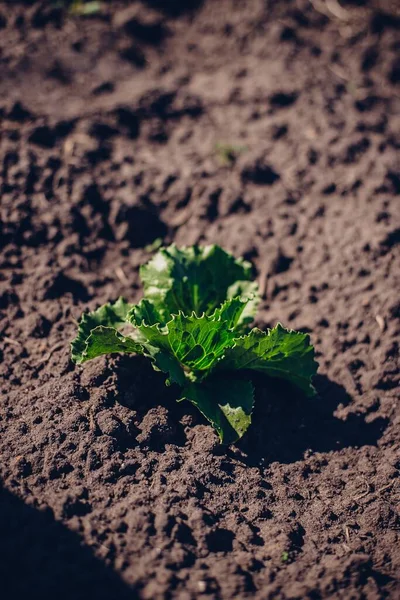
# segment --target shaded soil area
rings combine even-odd
[[[400,12],[394,3],[253,0],[110,2],[90,17],[74,16],[63,3],[27,1],[0,4],[0,455],[0,573],[3,598],[239,599],[399,598],[400,592],[400,412],[399,401],[400,267]],[[257,403],[252,427],[237,447],[221,448],[214,432],[188,403],[176,404],[174,391],[139,357],[111,356],[76,368],[69,359],[69,344],[82,311],[123,295],[133,302],[140,298],[138,267],[161,242],[218,244],[252,261],[264,294],[257,325],[267,327],[277,322],[310,333],[320,362],[316,400],[307,400],[292,389],[261,377],[257,381]]]

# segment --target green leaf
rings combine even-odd
[[[71,354],[72,360],[77,364],[89,359],[83,357],[86,350],[87,340],[93,329],[100,326],[115,328],[124,325],[126,317],[132,305],[127,303],[121,296],[115,303],[106,304],[92,312],[84,313],[79,324],[77,336],[71,343]]]
[[[138,305],[134,305],[128,313],[126,318],[131,324],[138,327],[143,324],[148,326],[157,325],[162,326],[162,318],[160,314],[157,310],[152,302],[146,299],[142,299]]]
[[[177,359],[171,354],[164,350],[161,350],[153,346],[145,345],[146,353],[153,361],[153,368],[157,371],[161,371],[169,375],[166,384],[175,383],[182,387],[186,384],[186,378],[184,370]]]
[[[139,330],[149,344],[168,353],[172,354],[183,367],[195,371],[209,371],[223,355],[225,348],[231,345],[236,334],[234,328],[248,301],[237,298],[225,303],[210,316],[204,315],[199,317],[193,312],[189,317],[181,313],[172,316],[171,320],[164,326],[157,325],[157,312],[152,303],[145,299],[137,306],[133,307],[128,317]]]
[[[169,375],[169,382],[173,382],[182,386],[185,385],[186,379],[183,369],[179,362],[173,354],[170,344],[167,327],[160,326],[160,316],[152,303],[146,299],[142,299],[140,303],[132,308],[128,314],[127,318],[131,324],[138,328],[140,335],[139,339],[143,346],[146,354],[152,359],[155,370],[159,370]]]
[[[231,329],[236,328],[238,324],[242,319],[243,312],[246,310],[248,305],[252,300],[247,298],[235,297],[225,302],[218,308],[212,313],[211,317],[214,321],[218,321],[225,322],[226,328]]]
[[[308,395],[313,395],[315,390],[312,384],[312,377],[316,374],[318,365],[314,357],[314,349],[310,342],[310,335],[285,329],[280,323],[274,328],[265,332],[255,328],[247,335],[235,339],[232,347],[226,350],[225,357],[219,364],[219,368],[229,370],[247,369],[259,371],[273,377],[283,378],[295,384]]]
[[[193,403],[213,426],[216,430],[223,444],[232,444],[243,436],[251,423],[251,417],[254,401],[254,390],[251,382],[232,378],[228,380],[224,377],[214,377],[203,382],[190,384],[183,390],[184,398]]]
[[[145,299],[137,306],[133,307],[128,316],[132,324],[136,326],[140,332],[143,345],[147,345],[149,354],[153,357],[157,367],[164,371],[166,364],[172,380],[182,385],[181,375],[186,371],[188,377],[194,378],[202,376],[213,368],[223,355],[226,348],[231,345],[236,333],[234,328],[248,301],[236,298],[226,302],[210,316],[203,315],[199,317],[193,312],[189,317],[183,314],[173,315],[170,321],[164,326],[159,326],[157,322],[158,314],[152,303]],[[170,355],[168,362],[166,355]]]
[[[168,332],[168,340],[173,353],[182,365],[192,371],[209,371],[223,355],[226,349],[232,342],[235,336],[233,329],[231,329],[229,321],[214,320],[213,316],[207,316],[197,317],[194,313],[189,316],[179,313],[178,315],[174,315],[171,321],[167,324]]]
[[[236,324],[237,329],[242,330],[243,334],[248,328],[247,326],[253,322],[256,315],[260,299],[258,283],[255,281],[237,281],[228,288],[227,295],[228,298],[232,298],[239,297],[248,299],[248,301]]]
[[[111,327],[98,326],[92,330],[85,343],[85,348],[79,357],[75,358],[75,362],[79,364],[102,355],[114,353],[118,352],[123,353],[137,353],[142,354],[143,350],[142,346],[131,338],[121,335],[115,328]]]
[[[69,14],[76,16],[88,16],[96,14],[101,11],[103,6],[102,2],[96,1],[95,0],[87,2],[83,2],[82,0],[74,0],[69,9]]]
[[[178,249],[174,244],[161,250],[145,265],[141,267],[140,273],[144,288],[145,298],[151,301],[162,318],[164,323],[168,321],[171,314],[178,314],[181,310],[186,316],[194,312],[199,316],[203,314],[209,315],[226,300],[229,299],[228,290],[234,283],[251,280],[252,271],[251,264],[235,257],[215,245],[203,247],[195,246]]]

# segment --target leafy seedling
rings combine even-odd
[[[220,162],[224,166],[232,166],[235,162],[238,156],[248,150],[246,146],[227,144],[218,142],[215,146],[215,152]]]
[[[284,563],[288,562],[290,557],[288,552],[287,551],[283,551],[281,555],[281,561]]]
[[[216,245],[201,247],[197,246],[181,248],[172,245],[159,251],[140,271],[145,297],[136,305],[128,304],[122,297],[114,303],[105,305],[93,312],[82,314],[77,336],[71,345],[72,360],[79,364],[98,356],[115,352],[141,354],[151,359],[154,369],[167,373],[167,384],[174,383],[182,388],[181,400],[190,400],[214,427],[223,443],[230,444],[241,438],[250,425],[254,401],[254,392],[251,376],[252,370],[287,380],[311,397],[315,392],[312,381],[318,365],[314,358],[314,351],[307,334],[285,329],[281,324],[267,331],[249,327],[256,314],[259,297],[257,282],[252,281],[252,265],[241,259],[237,259]]]
[[[145,246],[145,251],[149,253],[152,253],[160,249],[163,244],[163,242],[162,238],[156,238],[154,241],[149,244]]]
[[[91,1],[85,2],[82,0],[73,0],[72,4],[69,7],[69,13],[74,16],[89,16],[97,14],[101,11],[103,6],[101,1]]]

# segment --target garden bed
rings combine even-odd
[[[397,598],[400,592],[400,435],[399,431],[400,237],[399,194],[400,67],[398,61],[400,14],[390,13],[390,3],[342,2],[340,11],[334,3],[213,0],[185,2],[108,2],[88,18],[47,2],[14,2],[0,6],[0,120],[1,124],[0,275],[0,560],[0,570],[5,598],[209,598]],[[175,403],[175,390],[140,357],[112,355],[78,367],[71,362],[69,345],[81,313],[122,295],[132,302],[140,299],[138,268],[160,244],[217,244],[253,263],[263,294],[256,324],[264,329],[277,323],[311,334],[320,366],[315,382],[319,396],[307,400],[290,387],[256,376],[257,401],[251,429],[235,447],[221,446],[213,429],[188,402]]]

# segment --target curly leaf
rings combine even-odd
[[[225,302],[211,314],[213,320],[225,321],[228,328],[231,329],[235,328],[236,332],[245,321],[246,317],[242,317],[248,310],[249,305],[253,303],[253,298],[239,297],[233,297],[233,298]]]
[[[160,326],[157,322],[157,312],[151,302],[145,299],[137,306],[132,308],[128,316],[132,324],[137,327],[142,337],[141,342],[148,348],[148,352],[153,358],[157,367],[164,371],[166,364],[172,380],[182,385],[181,375],[185,369],[189,377],[194,378],[202,373],[209,372],[223,355],[226,348],[231,344],[236,334],[234,328],[248,301],[236,298],[226,302],[211,315],[198,317],[194,312],[189,316],[181,314],[173,315],[170,321],[164,326]],[[179,367],[177,376],[176,369],[177,363]]]
[[[247,369],[259,371],[273,377],[283,378],[295,384],[308,395],[313,395],[315,390],[312,384],[312,378],[316,373],[318,365],[314,357],[314,349],[310,342],[310,335],[285,329],[280,323],[274,328],[265,332],[255,328],[248,334],[234,340],[234,345],[226,350],[225,357],[218,366],[222,369],[230,370]]]
[[[124,325],[126,317],[133,305],[129,304],[121,297],[114,303],[109,303],[104,305],[92,312],[84,313],[80,321],[77,335],[71,344],[71,354],[72,360],[76,363],[81,363],[89,358],[83,358],[86,350],[87,341],[93,329],[100,326],[115,328]]]
[[[174,382],[182,387],[186,384],[186,378],[184,370],[177,359],[172,354],[154,347],[146,346],[146,354],[153,359],[153,366],[154,370],[163,372],[167,374],[168,378],[165,385],[169,385]]]
[[[143,324],[148,326],[157,325],[161,325],[162,318],[152,302],[144,298],[140,301],[138,305],[134,305],[128,313],[126,317],[127,321],[131,323],[134,326],[139,326]]]
[[[160,326],[157,321],[157,312],[152,303],[145,299],[137,306],[133,307],[128,316],[131,323],[137,327],[147,343],[155,347],[173,355],[182,366],[193,371],[205,371],[211,369],[223,355],[225,348],[231,345],[233,338],[237,335],[234,330],[235,326],[247,304],[248,300],[235,298],[226,302],[211,315],[198,317],[194,312],[189,317],[180,312],[178,315],[173,315],[170,321],[164,326]]]
[[[254,281],[237,281],[228,288],[227,295],[228,298],[240,297],[249,299],[241,315],[236,324],[237,329],[244,333],[248,328],[247,326],[253,322],[256,315],[260,299],[258,282]]]
[[[194,313],[190,316],[186,316],[181,313],[172,318],[172,320],[167,324],[168,332],[168,338],[172,351],[181,364],[193,371],[209,371],[223,355],[226,349],[232,342],[235,336],[234,332],[229,325],[229,321],[215,320],[211,317],[204,315],[198,318]]]
[[[251,382],[238,379],[214,378],[202,382],[189,384],[184,390],[184,398],[193,403],[213,426],[216,430],[222,443],[230,445],[243,436],[251,423],[251,417],[254,401],[254,390]]]
[[[79,356],[73,356],[73,361],[79,364],[102,355],[119,352],[122,353],[143,353],[143,349],[141,345],[133,340],[132,338],[126,337],[119,333],[115,328],[111,327],[98,326],[93,329],[84,344],[84,349]]]
[[[252,271],[250,263],[236,258],[219,247],[215,245],[203,247],[195,246],[178,249],[174,244],[161,250],[145,265],[141,267],[140,273],[144,288],[145,299],[150,300],[166,323],[172,314],[178,314],[181,310],[185,315],[194,312],[198,315],[204,314],[209,315],[227,299],[232,298],[228,293],[229,288],[236,283],[250,280]]]
[[[145,354],[151,358],[153,362],[153,368],[169,375],[168,383],[173,382],[183,386],[186,381],[185,375],[181,365],[173,354],[168,336],[168,328],[160,326],[160,316],[152,303],[146,299],[142,299],[140,303],[132,308],[127,317],[128,321],[139,330],[139,339],[144,348]]]

